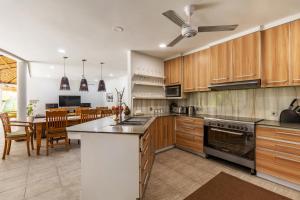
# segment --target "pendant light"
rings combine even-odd
[[[68,78],[66,77],[65,70],[65,62],[68,57],[63,57],[64,61],[64,75],[61,80],[60,86],[60,90],[70,90],[70,87]]]
[[[101,63],[101,80],[99,81],[98,90],[100,92],[105,92],[106,90],[106,88],[104,80],[102,78],[102,65],[105,63],[101,62],[100,65]]]
[[[79,91],[88,91],[88,86],[86,78],[85,80],[84,71],[84,64],[86,60],[87,59],[83,59],[82,62],[83,66],[83,70],[82,79],[81,79]]]

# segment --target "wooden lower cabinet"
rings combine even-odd
[[[181,117],[176,117],[176,129],[175,127],[176,135],[176,146],[196,153],[203,153],[203,136],[204,126],[203,119],[197,118],[186,117],[180,116]]]
[[[258,126],[256,132],[256,166],[257,172],[259,172],[273,176],[293,183],[300,184],[300,130],[290,130],[279,128],[275,128]]]
[[[156,124],[156,131],[154,139],[155,141],[155,151],[156,151],[175,144],[174,122],[174,116],[166,116],[162,117],[158,117],[154,123]]]

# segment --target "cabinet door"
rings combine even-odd
[[[263,81],[262,79],[263,86],[268,87],[286,86],[289,82],[289,30],[290,24],[285,24],[263,31],[262,32],[262,63],[263,75],[262,73]]]
[[[232,58],[232,41],[230,41],[211,47],[210,50],[211,54],[210,55],[211,68],[210,75],[210,83],[217,83],[230,82],[231,80],[230,76],[231,78]]]
[[[249,80],[260,79],[260,42],[261,44],[260,37],[260,32],[256,32],[251,34],[250,34],[233,40],[233,46],[232,51],[233,62],[232,75],[233,81],[238,81]]]
[[[291,42],[290,41],[291,47],[291,51],[290,49],[291,54],[291,58],[290,79],[290,84],[293,85],[300,85],[300,43],[300,20],[299,20],[292,22],[290,26],[291,30],[290,36]]]
[[[197,52],[196,59],[197,57],[196,62],[195,69],[193,73],[195,74],[195,89],[198,91],[206,91],[208,90],[209,74],[209,49],[205,49],[207,50],[204,50]]]
[[[172,61],[169,60],[164,62],[164,67],[165,81],[165,85],[169,85],[170,83],[170,62]]]
[[[193,54],[191,54],[184,56],[184,82],[183,80],[184,88],[183,86],[184,92],[189,92],[194,91],[195,87],[195,83],[194,85],[195,79],[194,75],[195,73],[193,69],[195,69],[195,65],[196,55],[195,53]]]
[[[176,58],[171,60],[171,65],[169,71],[170,69],[170,84],[172,85],[181,84],[181,80],[182,72],[181,74],[182,64],[182,57],[178,57]]]
[[[174,122],[174,118],[173,116],[169,116],[165,118],[165,123],[163,124],[167,124],[167,129],[166,127],[167,135],[166,146],[170,146],[175,144],[175,135],[174,128],[175,130]]]

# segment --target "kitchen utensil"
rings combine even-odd
[[[194,115],[195,113],[195,107],[193,106],[188,106],[188,115]]]
[[[298,99],[296,97],[290,104],[288,108],[288,109],[283,110],[280,115],[280,122],[291,123],[299,123],[300,121],[300,115],[296,112],[299,108],[299,106],[294,107],[295,101],[296,103]]]

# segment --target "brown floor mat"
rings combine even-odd
[[[291,200],[288,198],[280,195],[255,185],[247,182],[235,177],[223,172],[221,172],[216,176],[208,182],[186,198],[184,200]]]

